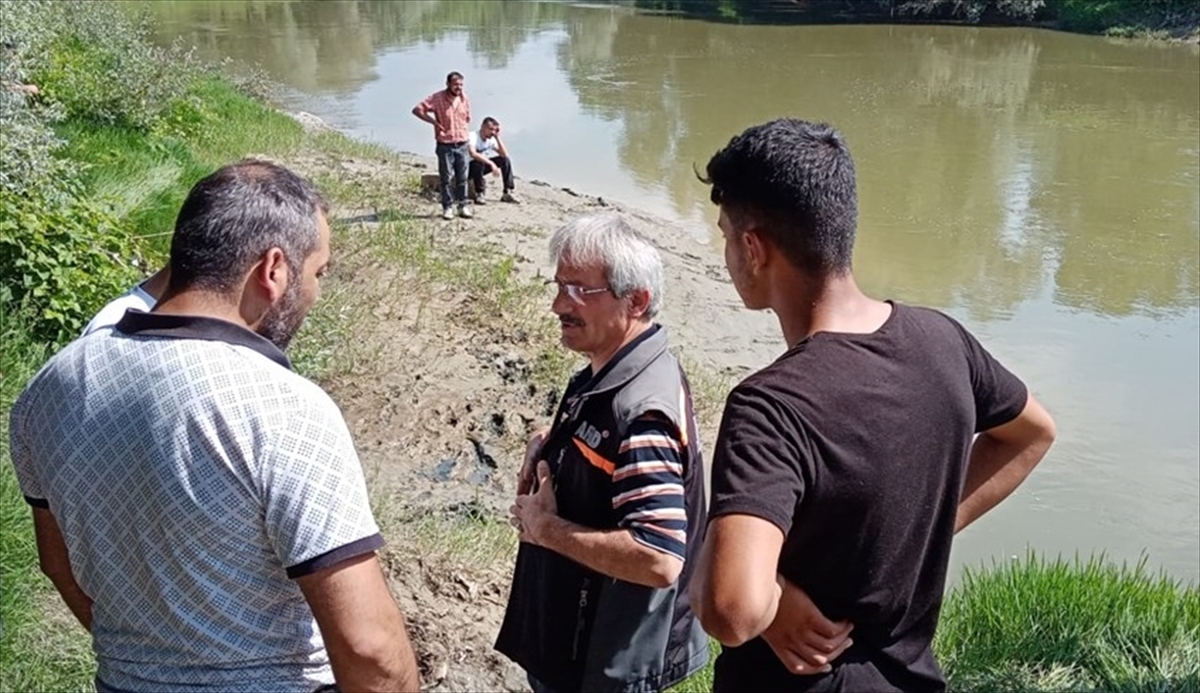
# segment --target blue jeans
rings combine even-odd
[[[443,209],[451,207],[453,201],[461,204],[465,202],[467,195],[467,174],[469,155],[467,142],[459,143],[438,143],[435,149],[438,161],[441,201]],[[450,187],[453,183],[453,195]]]

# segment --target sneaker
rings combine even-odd
[[[473,211],[471,205],[467,204],[460,204],[458,212],[460,217],[467,218],[471,218],[474,216]]]
[[[486,205],[487,203],[485,199],[482,195],[476,195],[473,199],[473,203],[476,205]]]
[[[501,196],[500,200],[503,202],[510,203],[519,204],[519,200],[513,196],[510,192],[507,191]]]
[[[454,217],[454,213],[452,207],[444,207],[442,217],[445,220],[452,220]]]

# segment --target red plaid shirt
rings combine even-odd
[[[435,138],[438,143],[453,143],[466,142],[469,136],[470,108],[470,103],[465,91],[457,97],[453,96],[446,90],[441,90],[430,95],[417,106],[422,113],[433,113],[436,121]]]

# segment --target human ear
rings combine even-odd
[[[745,254],[747,268],[756,273],[765,266],[767,258],[767,244],[765,239],[754,229],[749,229],[741,234],[741,240]]]
[[[277,247],[272,247],[265,252],[253,271],[253,280],[262,290],[269,302],[274,303],[284,295],[289,281],[291,281],[290,270],[283,251]]]
[[[643,318],[648,309],[650,301],[650,292],[645,289],[637,289],[630,292],[627,297],[629,300],[629,311],[631,316],[635,318]]]

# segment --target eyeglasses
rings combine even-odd
[[[587,296],[611,291],[610,287],[588,288],[575,284],[562,282],[556,279],[548,279],[543,283],[548,287],[554,284],[557,294],[565,293],[575,304],[583,305]]]

